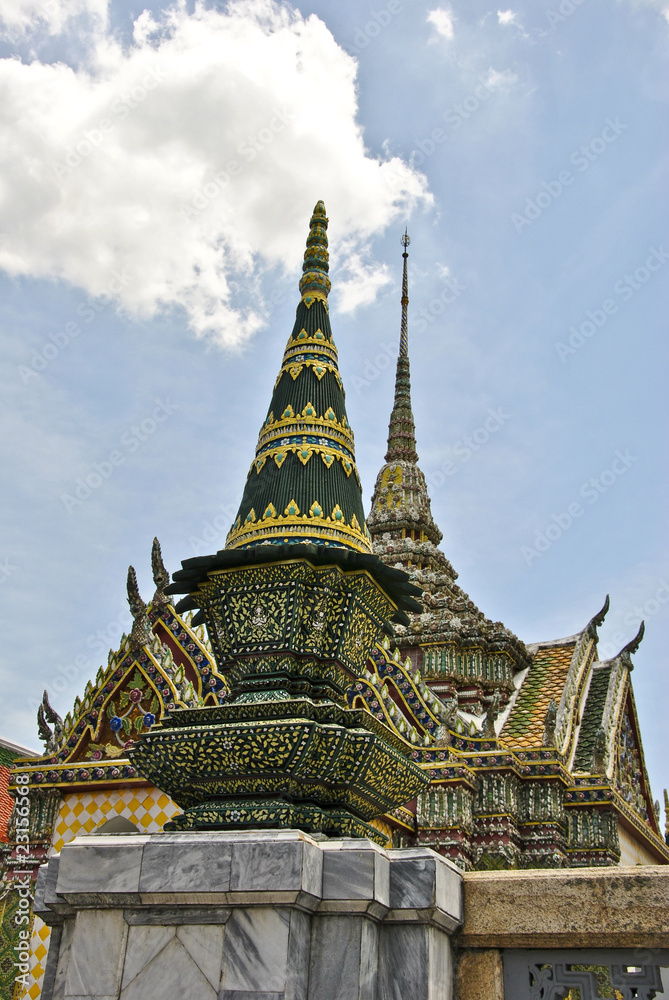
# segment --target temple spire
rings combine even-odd
[[[311,216],[299,287],[301,297],[297,307],[295,323],[287,344],[266,417],[260,431],[256,452],[247,481],[238,514],[227,539],[226,548],[305,542],[347,548],[369,554],[372,544],[366,527],[359,475],[355,460],[354,439],[346,413],[344,392],[329,318],[327,298],[330,288],[327,229],[328,221],[323,201],[318,201]]]
[[[394,403],[389,422],[388,447],[384,465],[378,474],[367,524],[373,539],[375,553],[393,560],[414,564],[423,560],[423,550],[415,547],[415,542],[437,546],[442,536],[432,517],[430,502],[424,475],[418,466],[414,419],[411,404],[410,369],[408,350],[408,249],[410,239],[407,230],[401,237],[403,264],[400,339],[395,385]],[[440,553],[437,557],[445,564],[454,579],[455,573]],[[399,552],[398,546],[412,549]],[[392,550],[391,554],[386,553],[389,545]]]
[[[416,448],[415,427],[411,404],[410,367],[408,351],[408,271],[407,266],[408,254],[407,249],[410,243],[410,238],[406,229],[400,241],[403,248],[403,272],[401,306],[400,342],[396,373],[394,404],[389,423],[388,446],[385,461],[403,460],[416,463],[418,459]]]
[[[408,306],[409,302],[408,293],[408,279],[407,266],[408,254],[407,249],[411,241],[406,228],[405,233],[400,240],[401,244],[404,248],[403,256],[403,275],[401,304],[402,308],[400,342],[400,356],[408,357]]]
[[[315,207],[310,222],[310,230],[307,238],[303,264],[303,273],[299,283],[302,300],[309,308],[315,300],[320,299],[327,309],[327,298],[332,285],[328,275],[329,269],[329,258],[327,233],[328,219],[323,201],[318,201]]]

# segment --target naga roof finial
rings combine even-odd
[[[603,623],[610,606],[610,597],[607,593],[604,604],[600,611],[592,618],[592,624],[595,626],[601,626]]]
[[[602,625],[608,612],[610,605],[610,599],[608,594],[607,594],[602,608],[592,617],[583,631],[583,634],[597,642],[598,639],[597,628]]]
[[[146,605],[139,592],[136,575],[134,567],[130,566],[128,570],[127,583],[128,603],[134,620],[130,636],[130,648],[136,651],[151,640],[151,630]]]
[[[53,752],[58,748],[62,740],[63,732],[63,721],[59,714],[54,710],[50,703],[46,689],[43,693],[43,698],[37,712],[38,730],[39,736],[45,742],[46,752]],[[53,732],[48,724],[50,722],[54,727]]]
[[[637,652],[643,638],[645,631],[645,623],[643,620],[635,637],[623,647],[618,655],[618,658],[624,658],[628,660],[631,655]]]
[[[160,543],[157,537],[154,537],[152,546],[151,561],[153,578],[156,588],[152,603],[162,608],[169,604],[169,599],[164,592],[170,581],[170,575],[165,566],[163,561]]]

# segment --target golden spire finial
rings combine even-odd
[[[303,266],[303,274],[299,282],[299,286],[303,301],[309,307],[315,299],[320,299],[327,304],[327,297],[331,287],[331,283],[328,276],[329,262],[327,231],[328,222],[324,202],[320,199],[315,206],[310,222],[310,230],[307,238]]]

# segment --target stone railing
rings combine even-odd
[[[53,929],[41,1000],[315,1000],[584,1000],[669,998],[669,934],[669,866],[479,872],[463,873],[429,848],[386,850],[365,839],[317,840],[297,830],[272,831],[248,830],[80,837],[70,843],[40,871],[34,909]]]
[[[544,871],[540,870],[465,873],[464,878],[464,924],[455,941],[457,958],[455,1000],[564,1000],[568,997],[590,1000],[614,996],[644,1000],[669,997],[669,866],[636,866]]]

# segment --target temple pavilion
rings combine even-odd
[[[598,632],[609,607],[589,609],[574,635],[528,646],[500,622],[491,622],[457,584],[457,573],[442,550],[424,476],[419,466],[411,398],[408,323],[408,235],[404,239],[399,348],[387,448],[367,518],[330,319],[326,207],[319,201],[311,217],[297,309],[236,518],[223,551],[189,560],[171,577],[156,539],[150,554],[156,591],[145,601],[130,566],[127,587],[132,626],[62,719],[45,694],[37,718],[44,754],[11,760],[10,793],[26,786],[29,796],[28,836],[20,839],[16,809],[9,820],[2,856],[0,910],[5,936],[10,941],[18,906],[17,879],[34,879],[39,864],[80,833],[292,826],[327,836],[368,836],[384,846],[430,846],[464,870],[669,864],[669,848],[649,786],[632,686],[633,657],[643,630],[611,659],[598,658]],[[39,998],[50,931],[37,916],[31,922],[30,977],[13,996]],[[305,733],[335,732],[338,739],[307,755],[317,736],[297,736],[290,764],[271,748],[284,747],[296,712]],[[0,994],[10,998],[15,971],[4,951],[0,957]],[[246,765],[237,760],[240,726],[248,735]]]

